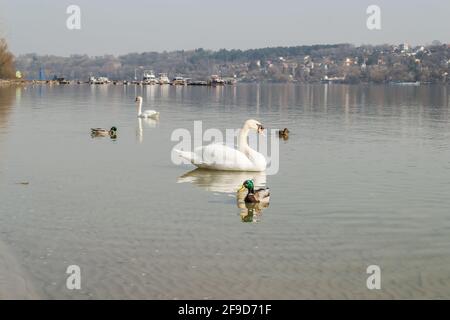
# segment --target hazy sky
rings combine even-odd
[[[450,0],[370,0],[314,0],[310,1],[296,0],[226,0],[222,1],[206,0],[109,0],[0,0],[0,36],[6,37],[14,54],[31,53],[69,55],[75,53],[86,53],[90,55],[117,54],[132,52],[190,49],[201,47],[210,49],[233,48],[245,49],[272,46],[289,46],[309,44],[346,42],[356,44],[402,43],[425,44],[437,39],[443,42],[450,42],[450,20],[448,16],[450,9]],[[380,5],[382,12],[382,31],[369,31],[366,27],[366,8],[372,4]],[[71,3],[81,7],[81,30],[71,31],[66,28],[66,9]]]

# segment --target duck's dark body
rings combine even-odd
[[[247,203],[258,203],[264,201],[269,201],[270,194],[270,190],[267,188],[262,188],[255,191],[254,189],[249,189],[247,194],[244,200]]]
[[[279,130],[278,132],[279,138],[284,138],[282,139],[287,140],[289,137],[289,130],[286,128],[282,129],[284,130]]]

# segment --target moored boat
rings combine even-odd
[[[170,81],[168,77],[167,73],[159,73],[158,78],[158,83],[161,85],[166,84],[170,84]]]
[[[184,85],[186,84],[186,80],[181,76],[176,76],[172,81],[172,85]]]
[[[148,70],[150,71],[145,71],[143,75],[143,79],[142,84],[145,85],[153,85],[158,83],[158,80],[157,80],[155,75],[152,70]]]

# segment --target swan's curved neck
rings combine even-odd
[[[239,150],[244,153],[248,152],[249,150],[253,150],[249,147],[248,142],[248,135],[250,130],[248,126],[247,125],[243,125],[245,126],[241,129],[239,137]]]

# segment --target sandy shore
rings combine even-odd
[[[30,83],[34,83],[32,81],[24,80],[8,80],[0,79],[0,87],[15,85],[25,85]]]
[[[17,260],[6,245],[0,241],[0,300],[25,299],[39,299],[37,292],[33,287],[24,269],[20,265]]]

